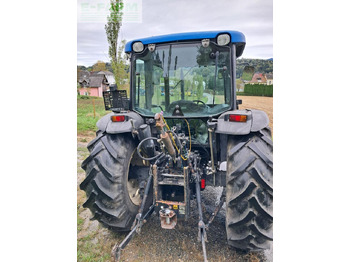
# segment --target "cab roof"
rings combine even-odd
[[[141,42],[145,45],[149,44],[153,44],[173,42],[177,42],[194,40],[209,39],[216,41],[217,35],[226,33],[231,36],[231,43],[236,43],[236,58],[242,55],[246,42],[244,34],[240,32],[236,31],[228,31],[214,31],[192,32],[180,33],[157,36],[154,36],[146,38],[137,39],[127,42],[125,46],[125,52],[128,53],[132,52],[132,44],[135,42]]]

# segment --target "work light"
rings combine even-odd
[[[134,52],[142,52],[144,48],[144,46],[142,42],[137,42],[133,43],[132,47]]]
[[[229,34],[222,34],[218,36],[217,39],[217,44],[221,46],[227,45],[230,41],[230,37]]]

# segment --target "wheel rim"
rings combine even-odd
[[[135,179],[128,179],[127,186],[129,197],[133,204],[136,205],[140,205],[141,201],[141,198],[139,192],[139,184],[137,180]]]
[[[136,152],[136,147],[131,156],[129,164],[128,175],[127,187],[128,193],[130,200],[134,205],[138,206],[141,204],[142,200],[140,195],[139,180],[137,179],[137,175],[135,171],[132,168],[132,166],[144,166],[142,159],[141,160]]]

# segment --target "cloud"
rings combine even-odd
[[[223,30],[235,30],[240,31],[245,34],[247,41],[246,49],[242,57],[261,58],[269,58],[273,56],[273,33],[272,0],[238,0],[204,0],[200,1],[172,0],[144,0],[142,3],[142,23],[123,23],[118,40],[125,39],[129,41],[133,39],[165,34],[196,31]],[[78,64],[91,65],[98,60],[109,61],[108,54],[108,44],[104,29],[104,23],[78,23]]]

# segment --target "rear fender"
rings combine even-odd
[[[244,135],[248,134],[252,132],[256,132],[268,126],[269,122],[269,119],[266,113],[260,110],[246,109],[247,110],[242,110],[228,111],[221,115],[218,119],[217,127],[215,132],[220,134],[235,135]],[[247,122],[232,122],[228,121],[228,114],[243,115],[247,115]]]
[[[144,120],[141,116],[134,112],[120,113],[115,113],[113,112],[108,114],[99,120],[96,125],[97,125],[98,129],[109,134],[115,134],[131,132],[133,128],[131,122],[133,121],[135,129],[139,128],[140,125],[144,124]],[[111,116],[115,116],[118,115],[122,115],[126,117],[126,120],[123,122],[112,122],[111,120]]]

